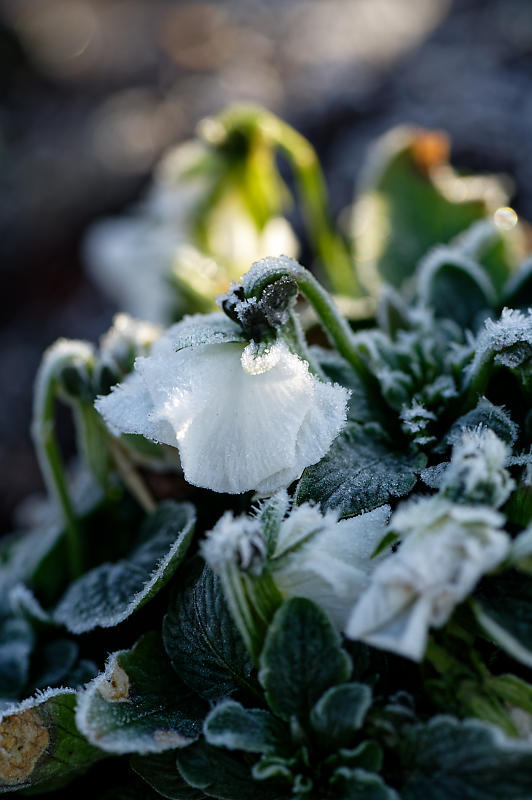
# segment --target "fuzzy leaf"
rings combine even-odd
[[[445,438],[446,443],[452,445],[461,439],[463,428],[474,428],[480,425],[491,428],[501,440],[512,446],[519,435],[519,428],[505,408],[493,404],[483,396],[479,401],[476,407],[456,420],[451,427]]]
[[[350,659],[340,645],[340,637],[321,609],[307,599],[294,598],[284,603],[277,611],[269,628],[264,647],[260,659],[259,679],[265,690],[268,702],[272,710],[283,719],[288,720],[293,716],[305,722],[315,703],[327,689],[347,680],[351,671]]]
[[[401,738],[402,761],[406,781],[401,790],[401,799],[407,800],[472,800],[528,800],[532,783],[532,748],[530,744],[507,738],[500,730],[475,720],[459,721],[449,717],[436,717],[426,724],[416,725],[403,731]]]
[[[173,574],[184,557],[192,538],[195,521],[195,513],[191,504],[166,501],[161,504],[146,520],[142,527],[139,540],[129,556],[115,563],[106,562],[84,574],[69,587],[55,609],[54,620],[74,633],[84,633],[98,627],[114,627],[129,617],[161,589]]]
[[[144,756],[135,755],[131,757],[130,763],[133,770],[151,787],[161,796],[170,800],[205,800],[206,795],[201,791],[189,785],[183,778],[178,770],[176,760],[176,751],[172,751]]]
[[[283,739],[284,727],[269,712],[259,709],[247,709],[233,701],[225,701],[216,707],[206,718],[204,724],[204,733],[208,743],[215,746],[241,750],[248,752],[266,753],[275,751],[276,747]]]
[[[205,792],[208,796],[228,800],[288,800],[289,793],[283,795],[279,790],[279,786],[273,780],[263,784],[253,779],[251,771],[252,761],[199,741],[177,753],[177,764],[182,776],[190,785]]]
[[[105,671],[92,681],[80,696],[76,718],[77,726],[92,743],[111,753],[154,753],[185,746],[195,740],[200,734],[202,720],[207,710],[203,702],[186,687],[173,671],[164,651],[158,634],[154,632],[142,636],[133,649],[116,652],[108,660]]]
[[[461,253],[456,248],[440,246],[431,251],[419,265],[417,287],[420,300],[426,306],[432,309],[437,317],[452,319],[463,329],[475,329],[495,304],[496,300],[494,289],[484,270],[474,261]]]
[[[48,791],[59,786],[85,769],[94,762],[105,757],[105,753],[89,744],[80,734],[75,725],[76,692],[66,688],[46,691],[7,709],[0,716],[0,792],[8,792],[27,787],[38,787],[40,791]]]
[[[335,686],[326,691],[311,711],[310,721],[313,728],[332,747],[345,747],[353,743],[353,739],[356,732],[362,725],[365,715],[371,704],[371,689],[363,684],[349,683],[343,685]]]
[[[19,696],[28,680],[31,654],[34,646],[34,634],[31,625],[23,617],[8,613],[0,622],[0,698],[15,699]]]
[[[254,666],[227,607],[218,577],[207,567],[201,568],[201,563],[197,561],[179,592],[175,595],[163,623],[163,639],[166,650],[174,668],[185,683],[206,699],[215,700],[227,696],[239,688],[249,688],[249,678]]]
[[[529,576],[513,570],[509,570],[499,575],[485,578],[474,595],[473,606],[477,619],[488,635],[514,658],[527,666],[532,667],[532,583]]]
[[[349,425],[336,439],[327,453],[318,464],[309,467],[305,470],[298,486],[296,499],[298,504],[311,500],[320,504],[323,510],[336,509],[343,518],[371,510],[389,501],[390,497],[400,497],[408,493],[414,487],[418,475],[426,464],[426,457],[421,453],[411,454],[394,450],[385,442],[358,425]]]

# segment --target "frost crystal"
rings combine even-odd
[[[513,490],[515,484],[504,466],[510,454],[509,447],[490,429],[479,425],[476,429],[465,430],[460,441],[454,446],[451,462],[445,473],[442,489],[445,494],[456,501],[487,504],[496,507],[502,506]]]
[[[207,535],[200,547],[200,552],[205,560],[216,573],[225,564],[233,564],[243,571],[259,575],[262,571],[266,556],[266,542],[257,519],[246,517],[235,518],[231,512],[226,512],[213,529]]]
[[[178,448],[185,477],[190,483],[220,492],[239,493],[255,490],[262,494],[270,494],[297,479],[305,467],[320,460],[345,422],[348,391],[342,387],[322,382],[311,374],[306,363],[279,342],[257,360],[249,349],[242,359],[245,344],[239,328],[221,313],[191,317],[172,327],[155,343],[149,357],[136,359],[134,372],[108,395],[97,400],[96,406],[113,432],[142,434],[148,439]]]

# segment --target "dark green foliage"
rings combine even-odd
[[[253,667],[251,660],[227,607],[218,578],[210,569],[199,562],[192,564],[186,579],[174,597],[163,623],[163,638],[166,651],[176,672],[185,683],[207,700],[215,700],[227,696],[238,689],[250,689],[250,677]]]

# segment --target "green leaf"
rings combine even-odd
[[[473,597],[473,607],[478,621],[486,632],[494,641],[514,658],[527,666],[532,667],[532,582],[528,575],[513,570],[509,570],[501,574],[484,578]]]
[[[73,633],[83,633],[98,627],[114,627],[129,617],[151,599],[166,583],[174,573],[184,557],[193,535],[195,520],[194,508],[190,504],[165,501],[146,520],[142,527],[139,539],[129,556],[115,563],[104,563],[86,573],[70,585],[55,609],[53,617],[56,622],[62,624]]]
[[[29,622],[22,617],[14,614],[6,614],[0,621],[0,698],[15,699],[19,697],[28,681],[31,655],[34,647],[34,635],[32,627]]]
[[[447,243],[477,220],[482,219],[495,210],[490,201],[490,193],[497,192],[500,197],[499,205],[503,205],[506,198],[497,180],[486,176],[479,185],[480,189],[472,199],[469,186],[469,200],[457,202],[448,198],[434,178],[433,167],[445,166],[447,180],[460,184],[464,179],[454,172],[447,162],[449,144],[441,133],[408,128],[397,128],[378,141],[374,148],[355,208],[353,234],[356,245],[355,257],[361,281],[373,294],[381,279],[398,287],[412,274],[419,260],[434,245]],[[498,264],[497,272],[508,275],[508,269]]]
[[[212,710],[204,721],[204,734],[208,743],[215,746],[241,750],[248,752],[265,753],[274,752],[276,748],[285,738],[284,726],[267,711],[259,709],[247,709],[237,702],[231,701],[225,701]]]
[[[8,792],[27,787],[38,787],[41,792],[55,788],[85,770],[89,765],[107,755],[90,744],[78,733],[75,723],[76,692],[66,689],[52,689],[5,710],[0,716],[0,792]]]
[[[504,407],[493,404],[483,396],[474,409],[457,418],[449,430],[445,438],[445,443],[452,445],[461,439],[463,428],[474,428],[481,425],[491,428],[499,438],[510,445],[514,444],[519,434],[519,427],[512,419],[508,411]]]
[[[200,734],[202,720],[207,710],[207,706],[182,683],[172,669],[162,646],[159,634],[153,632],[142,636],[133,649],[116,652],[108,660],[105,671],[92,681],[80,696],[76,718],[77,725],[90,742],[111,753],[154,753],[185,746],[195,740]]]
[[[334,797],[338,800],[399,800],[399,796],[394,790],[387,786],[379,776],[361,769],[351,769],[347,767],[342,767],[337,769],[332,778],[331,783],[335,790]]]
[[[133,770],[137,774],[160,795],[171,800],[204,800],[206,796],[202,791],[190,786],[183,778],[177,768],[176,758],[177,752],[172,750],[163,753],[144,756],[135,755],[131,757],[130,763]]]
[[[232,619],[224,598],[219,578],[198,560],[193,566],[185,582],[172,600],[169,610],[163,621],[163,639],[166,651],[177,673],[187,685],[207,700],[216,700],[225,697],[238,689],[253,689],[249,681],[253,668],[253,664],[242,639]]]
[[[251,771],[252,761],[247,758],[210,746],[202,740],[177,753],[177,764],[183,778],[191,785],[205,792],[208,796],[228,800],[288,800],[289,793],[283,794],[279,791],[279,785],[274,781],[263,783],[253,779]]]
[[[333,770],[340,767],[344,767],[362,769],[371,772],[377,772],[381,769],[383,757],[381,748],[377,742],[372,740],[364,741],[354,749],[340,748],[327,758],[324,763]]]
[[[402,732],[399,752],[402,760],[405,782],[401,789],[401,800],[498,800],[529,800],[532,783],[532,749],[531,744],[510,739],[498,729],[476,720],[468,720],[461,722],[450,717],[435,717],[428,723],[408,727]]]
[[[437,317],[454,320],[462,329],[476,329],[496,303],[495,291],[486,273],[476,262],[464,255],[457,248],[440,246],[429,252],[419,265],[417,279],[417,289],[420,301],[426,306],[432,309]]]
[[[375,508],[389,501],[390,497],[400,497],[409,493],[415,485],[418,475],[426,464],[426,456],[420,453],[414,454],[394,450],[385,442],[363,427],[352,424],[347,427],[336,439],[327,453],[318,464],[308,467],[304,472],[298,486],[296,500],[298,504],[308,501],[318,502],[323,510],[334,509],[339,511],[342,517],[352,516]]]
[[[260,660],[259,680],[264,688],[268,702],[273,712],[287,721],[294,716],[300,720],[305,721],[315,703],[327,689],[348,679],[351,671],[350,659],[342,648],[339,635],[322,610],[309,600],[302,598],[291,598],[278,609],[270,626]]]
[[[362,684],[352,683],[335,686],[326,691],[311,711],[310,720],[311,724],[314,729],[330,747],[344,747],[353,744],[353,740],[356,733],[362,726],[365,716],[371,704],[372,697],[371,688]]]

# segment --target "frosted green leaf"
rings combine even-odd
[[[126,619],[145,604],[163,587],[173,574],[184,557],[192,538],[195,521],[194,507],[187,503],[176,503],[168,501],[161,504],[143,524],[138,541],[128,556],[114,563],[107,562],[91,570],[72,583],[59,602],[52,617],[73,633],[84,633],[98,627],[106,628],[115,626]]]
[[[105,671],[94,679],[80,696],[76,716],[76,724],[91,743],[111,753],[155,753],[186,746],[198,738],[201,731],[201,722],[207,710],[206,705],[186,687],[173,670],[165,654],[158,634],[152,632],[143,636],[131,650],[120,651],[111,655],[107,663]]]

